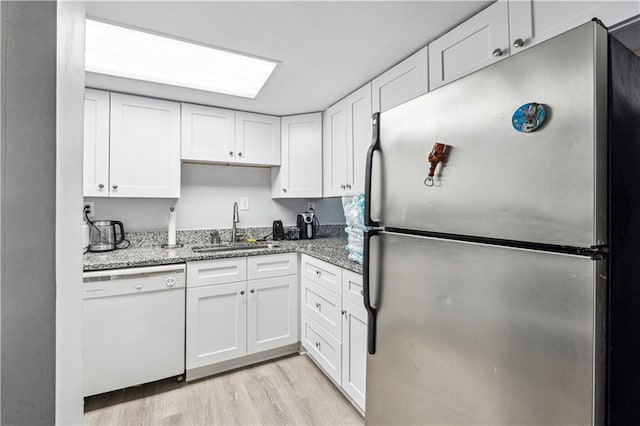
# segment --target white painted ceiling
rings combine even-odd
[[[87,2],[87,16],[261,57],[277,60],[281,62],[256,98],[252,100],[189,89],[87,73],[86,86],[275,115],[286,115],[323,110],[488,5],[492,1],[373,1],[332,2],[324,1],[255,2],[168,2],[164,1],[122,2]]]

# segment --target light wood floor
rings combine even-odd
[[[85,398],[85,425],[314,425],[364,425],[364,419],[307,356],[297,355],[189,383],[180,383],[172,379]]]

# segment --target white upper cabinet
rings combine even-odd
[[[320,112],[301,115],[282,117],[281,122],[282,129],[281,138],[281,166],[272,169],[272,198],[317,198],[322,197],[322,116]]]
[[[229,162],[235,162],[235,111],[224,109],[192,104],[182,103],[182,159],[194,161]]]
[[[180,196],[180,104],[176,102],[112,93],[111,99],[110,146],[110,197],[120,197],[176,198]]]
[[[206,106],[182,103],[182,159],[189,161],[266,165],[280,165],[280,117],[242,112]]]
[[[364,193],[364,188],[366,161],[366,155],[371,142],[372,135],[371,128],[372,102],[372,85],[369,83],[350,95],[346,98],[347,118],[347,143],[348,149],[347,153],[348,157],[347,168],[347,193],[354,195]]]
[[[235,145],[237,153],[236,158],[237,162],[249,164],[274,165],[280,165],[281,125],[279,117],[243,112],[239,111],[235,113]]]
[[[84,110],[84,182],[84,196],[99,197],[109,196],[109,92],[90,89],[85,89]]]
[[[344,194],[346,190],[347,178],[348,150],[347,133],[347,116],[346,101],[342,100],[325,111],[323,119],[323,191],[324,197],[339,196]]]
[[[498,1],[477,14],[434,41],[429,46],[429,76],[430,90],[434,89],[509,56],[509,36],[508,13],[509,6],[506,0],[498,0]]]
[[[587,22],[595,17],[601,20],[605,26],[610,27],[636,15],[640,14],[640,1],[615,0],[603,1],[567,1],[511,0],[509,4],[509,18],[511,53],[516,53],[577,26]]]
[[[323,124],[324,128],[323,135],[323,190],[326,197],[360,194],[364,192],[364,182],[366,153],[371,140],[371,83],[369,83],[325,111]]]
[[[372,85],[372,106],[373,112],[383,112],[387,110],[423,94],[429,90],[428,71],[428,62],[429,60],[428,47],[425,47],[373,80]]]

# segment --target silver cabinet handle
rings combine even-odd
[[[118,188],[118,185],[114,184],[113,186],[112,184],[112,187],[114,190]]]
[[[349,184],[347,184],[346,187],[347,189],[351,189],[351,185]]]
[[[522,38],[518,38],[513,42],[513,46],[516,48],[520,48],[524,46],[525,43],[524,42]]]
[[[238,155],[240,157],[242,157],[242,152],[239,152]]]
[[[346,187],[343,183],[341,186],[341,190],[342,188],[343,190],[347,188]]]
[[[98,185],[98,187],[101,191],[104,187],[104,183],[103,185],[102,183]]]
[[[492,54],[494,57],[498,57],[502,56],[503,52],[502,49],[498,48],[492,52]]]
[[[251,293],[255,293],[255,289],[251,289],[250,291]]]
[[[316,275],[319,276],[321,275],[321,272],[318,270],[316,270]]]
[[[233,151],[229,151],[229,156],[233,157],[231,156],[233,156]]]
[[[345,310],[343,310],[342,313],[343,316],[347,314],[347,311]]]
[[[246,294],[245,293],[245,291],[243,290],[239,293],[242,295]]]
[[[286,190],[288,189],[284,188],[282,189],[283,193],[286,193],[288,191]]]

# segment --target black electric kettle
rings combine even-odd
[[[94,252],[103,252],[115,250],[119,244],[125,241],[125,232],[122,222],[113,220],[98,220],[89,223],[90,228],[89,251]],[[119,227],[119,232],[115,229]]]

